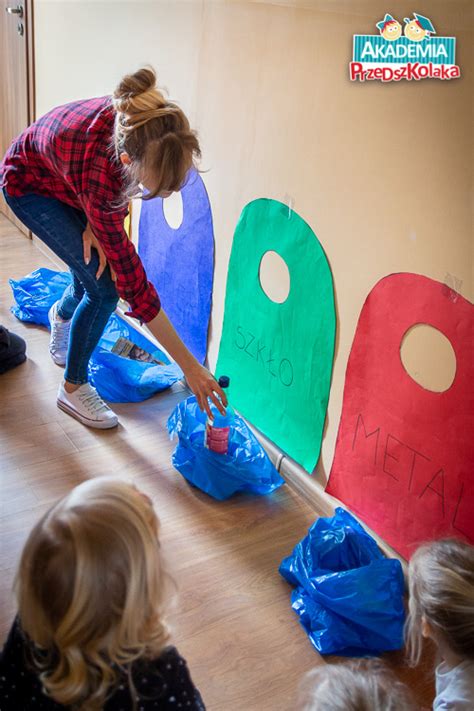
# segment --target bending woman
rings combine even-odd
[[[124,229],[129,199],[140,194],[140,183],[149,191],[144,200],[157,196],[166,197],[181,188],[200,151],[198,140],[182,110],[175,104],[167,101],[156,87],[156,76],[152,69],[142,69],[121,81],[113,96],[77,101],[54,109],[30,126],[13,142],[0,167],[0,183],[7,203],[19,219],[67,264],[73,276],[72,284],[50,311],[51,332],[50,353],[56,364],[65,365],[65,376],[58,393],[58,406],[86,425],[97,428],[109,428],[118,425],[118,418],[88,382],[87,368],[90,357],[120,296],[130,304],[129,314],[144,323],[180,366],[202,409],[209,411],[208,397],[222,410],[218,397],[226,404],[225,395],[208,370],[199,364],[180,339],[163,310],[155,287],[148,281],[142,263]]]

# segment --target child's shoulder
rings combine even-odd
[[[186,661],[174,646],[167,646],[159,656],[151,659],[143,658],[135,662],[133,666],[133,676],[142,676],[146,670],[159,678],[168,680],[172,678],[180,677],[189,679],[189,671]]]
[[[26,643],[26,639],[21,627],[20,622],[18,617],[16,617],[13,622],[0,653],[0,667],[11,664],[13,660],[16,660],[23,657],[24,650]]]
[[[451,708],[461,711],[472,711],[473,707],[474,691],[474,660],[466,660],[455,667],[450,667],[443,661],[436,669],[436,698],[433,707],[434,711]]]
[[[149,707],[144,702],[144,699],[153,700],[156,708],[161,709],[175,709],[181,707],[190,711],[200,711],[205,709],[199,692],[194,685],[186,662],[175,647],[169,646],[163,650],[159,656],[152,659],[141,658],[134,663],[132,669],[133,684],[144,709]],[[109,708],[115,708],[119,697],[114,697],[114,704]]]

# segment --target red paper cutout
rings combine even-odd
[[[347,367],[342,411],[333,463],[327,491],[342,501],[376,532],[405,557],[410,555],[422,541],[448,536],[460,536],[474,542],[474,306],[444,284],[420,275],[402,273],[391,275],[379,281],[368,296],[361,312]],[[407,331],[418,322],[438,328],[449,340],[456,354],[456,373],[452,385],[442,393],[432,392],[418,385],[406,372],[401,361],[400,346]]]

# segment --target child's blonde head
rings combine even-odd
[[[156,74],[152,68],[143,68],[133,74],[124,77],[114,92],[114,104],[117,114],[115,137],[115,147],[119,155],[126,154],[130,160],[129,167],[130,180],[129,192],[131,196],[139,183],[143,183],[149,192],[145,199],[150,199],[158,195],[180,190],[190,169],[201,154],[197,136],[190,128],[189,121],[180,107],[166,98],[156,85]]]
[[[361,660],[340,664],[331,665],[325,664],[317,667],[306,675],[301,690],[301,711],[415,711],[418,707],[415,703],[408,688],[396,678],[392,672],[379,660]]]
[[[166,645],[168,634],[162,615],[166,580],[158,544],[158,522],[150,501],[134,487],[122,481],[101,478],[81,484],[45,514],[31,532],[22,554],[16,585],[20,622],[31,641],[43,651],[34,655],[34,662],[39,671],[44,688],[57,703],[89,710],[100,709],[117,678],[111,664],[128,669],[131,662],[141,657],[158,656]]]
[[[405,630],[409,659],[414,666],[419,662],[422,649],[423,625],[427,623],[432,631],[435,642],[446,644],[451,651],[463,658],[474,659],[474,547],[455,539],[435,541],[422,546],[414,553],[409,565],[409,613]]]

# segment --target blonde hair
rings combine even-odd
[[[46,513],[31,532],[23,551],[15,584],[21,625],[32,643],[32,660],[46,692],[58,703],[87,711],[101,709],[108,695],[112,692],[121,672],[127,674],[130,688],[134,690],[130,664],[140,658],[155,658],[165,649],[169,635],[163,619],[163,607],[168,577],[164,570],[158,543],[158,521],[150,501],[133,486],[121,481],[101,478],[82,483]]]
[[[129,168],[130,183],[126,192],[130,198],[135,196],[140,182],[144,183],[149,192],[143,199],[150,199],[164,192],[171,192],[180,190],[190,169],[201,155],[198,139],[182,109],[172,102],[168,101],[156,85],[156,74],[152,68],[143,68],[133,74],[125,76],[115,90],[113,101],[117,116],[115,127],[115,147],[117,154],[127,153],[131,160]]]
[[[416,665],[420,661],[422,650],[422,618],[424,617],[433,630],[441,637],[453,652],[463,658],[474,659],[474,547],[457,539],[444,539],[420,546],[411,559],[408,572],[409,592],[409,613],[405,628],[405,635],[409,660],[412,665]]]
[[[304,711],[414,711],[418,708],[408,688],[379,660],[361,660],[340,664],[318,666],[306,675],[301,686],[299,710]]]

